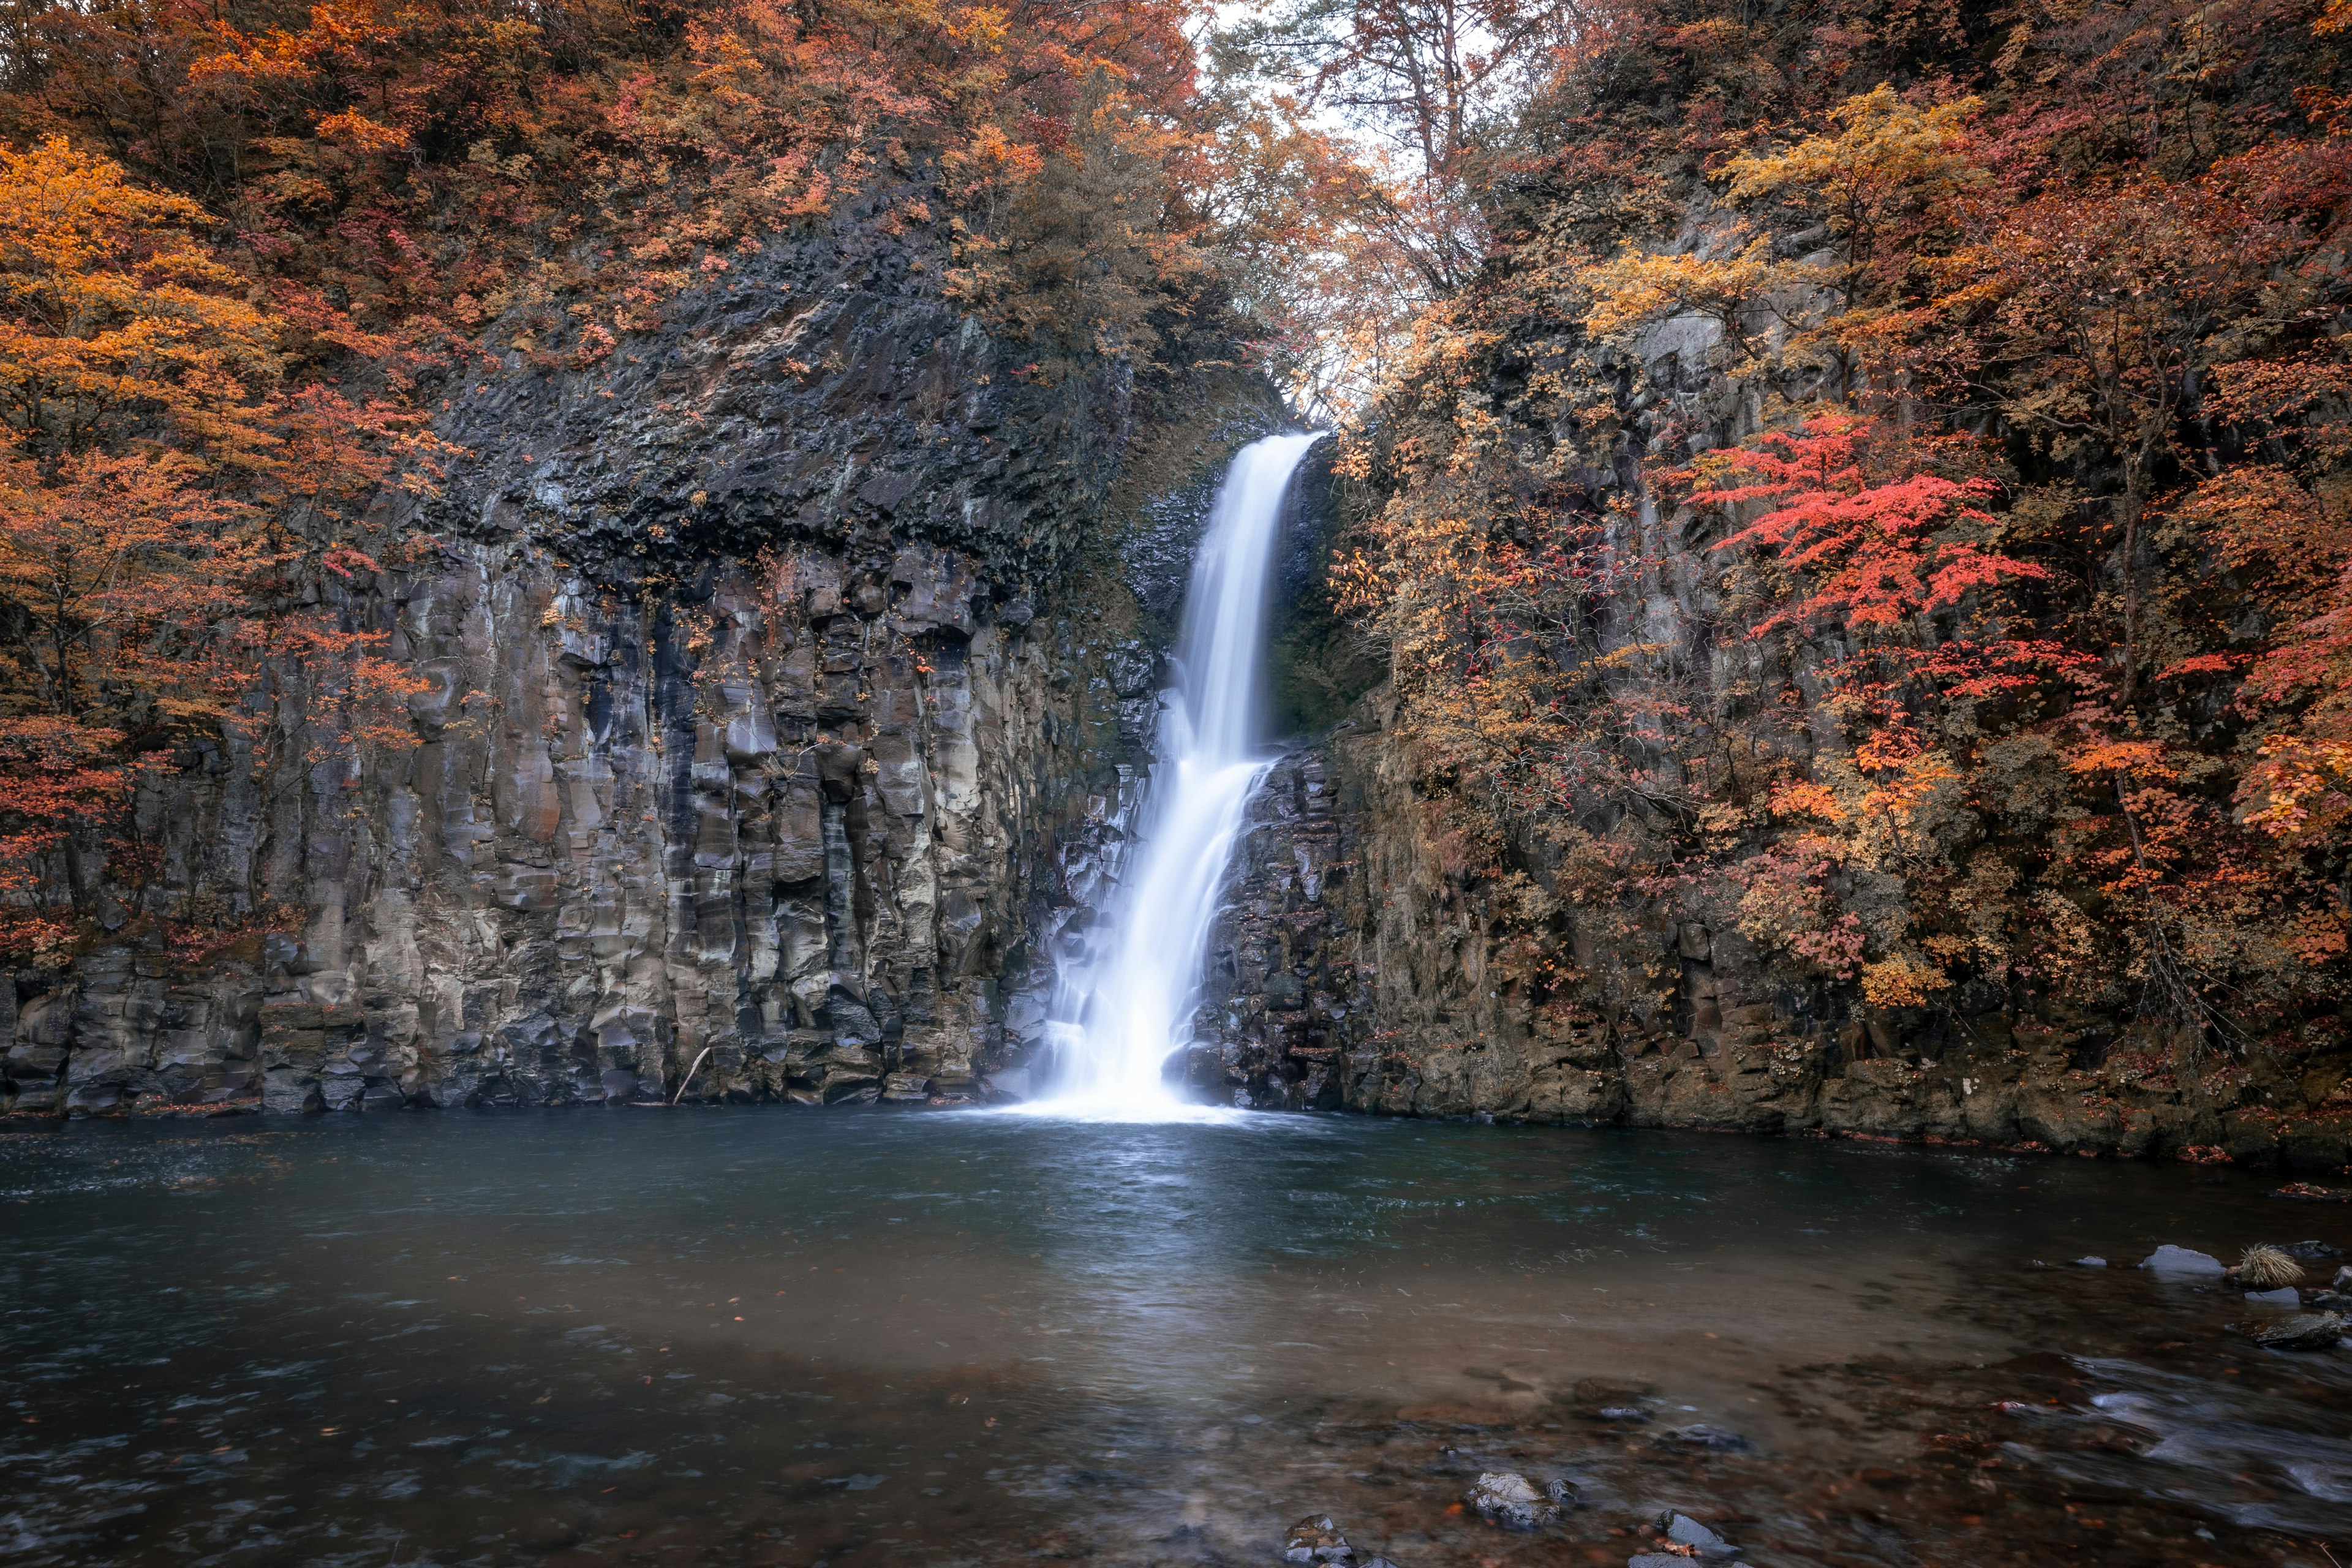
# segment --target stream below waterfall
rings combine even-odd
[[[1327,1510],[1358,1550],[1410,1568],[1627,1562],[1662,1509],[1706,1521],[1758,1564],[2309,1563],[2352,1537],[2352,1370],[2338,1356],[2263,1352],[2224,1331],[2259,1309],[2124,1266],[2166,1240],[2220,1253],[2259,1239],[2352,1243],[2345,1209],[2275,1202],[2251,1173],[1846,1143],[1274,1115],[1144,1126],[959,1112],[598,1110],[69,1126],[0,1136],[0,1304],[9,1352],[0,1552],[11,1563],[525,1564],[1278,1563],[1289,1523]],[[1538,1533],[1506,1533],[1459,1505],[1481,1471],[1568,1481],[1583,1505]]]

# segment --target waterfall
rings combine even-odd
[[[1190,1042],[1209,929],[1247,802],[1272,761],[1260,753],[1256,702],[1268,578],[1285,492],[1295,470],[1319,434],[1266,437],[1238,452],[1226,472],[1192,572],[1179,640],[1177,682],[1163,695],[1159,754],[1139,816],[1126,868],[1089,950],[1059,976],[1049,1098],[1024,1109],[1049,1113],[1142,1121],[1203,1115],[1205,1109],[1182,1101],[1162,1080],[1167,1058]]]

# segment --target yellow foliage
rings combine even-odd
[[[1903,217],[1934,208],[1987,180],[1987,174],[1969,154],[1963,126],[1980,106],[1973,97],[1922,110],[1884,85],[1848,100],[1832,112],[1835,133],[1813,136],[1777,153],[1741,155],[1725,165],[1732,181],[1726,195],[1737,205],[1779,196],[1816,205],[1848,247],[1848,266],[1856,269],[1868,264],[1885,230]]]
[[[1834,335],[1849,344],[1868,335],[1871,317],[1857,309],[1885,253],[1907,260],[1919,247],[1921,226],[1932,226],[1946,205],[1987,177],[1969,151],[1963,127],[1979,105],[1973,98],[1921,110],[1884,85],[1832,110],[1835,132],[1811,137],[1778,153],[1745,154],[1727,163],[1727,200],[1738,206],[1780,198],[1820,209],[1837,242],[1835,260],[1795,259],[1776,256],[1769,237],[1759,236],[1738,251],[1719,256],[1645,254],[1630,244],[1617,258],[1588,268],[1578,281],[1592,300],[1583,323],[1595,335],[1623,342],[1655,321],[1681,315],[1716,322],[1736,353],[1718,368],[1735,375],[1750,373],[1768,351],[1792,363],[1822,353],[1819,335],[1832,311],[1829,295],[1846,310]]]
[[[1677,316],[1698,316],[1716,323],[1740,353],[1741,364],[1727,367],[1737,372],[1758,356],[1757,335],[1772,326],[1801,327],[1808,318],[1812,289],[1828,276],[1818,267],[1774,258],[1769,240],[1759,237],[1735,256],[1712,260],[1695,254],[1649,255],[1630,245],[1616,258],[1588,268],[1580,279],[1593,300],[1583,318],[1586,328],[1599,337],[1624,342],[1654,321]]]
[[[1900,952],[1885,960],[1861,966],[1861,985],[1864,997],[1874,1005],[1890,1008],[1924,1005],[1935,993],[1948,988],[1951,980],[1940,968]]]
[[[20,451],[46,456],[86,450],[120,419],[169,419],[182,437],[181,452],[235,464],[266,441],[255,424],[257,389],[280,374],[276,326],[245,299],[244,279],[215,258],[195,236],[212,220],[194,200],[131,186],[118,164],[78,153],[54,136],[22,154],[0,149],[0,396]]]

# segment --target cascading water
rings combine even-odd
[[[1164,695],[1159,753],[1126,868],[1096,943],[1062,974],[1055,1011],[1056,1051],[1048,1098],[1023,1108],[1034,1111],[1142,1121],[1199,1116],[1207,1110],[1180,1100],[1162,1080],[1166,1058],[1187,1043],[1215,901],[1249,798],[1271,763],[1257,752],[1256,696],[1268,575],[1285,492],[1297,466],[1320,435],[1298,434],[1264,437],[1237,453],[1225,476],[1192,569],[1180,637],[1178,684]]]

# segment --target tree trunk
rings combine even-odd
[[[2119,706],[2128,710],[2136,700],[2137,693],[2137,646],[2138,637],[2139,599],[2137,557],[2139,525],[2144,504],[2139,479],[2136,475],[2127,477],[2122,505],[2123,517],[2122,560],[2123,668],[2119,694]]]

